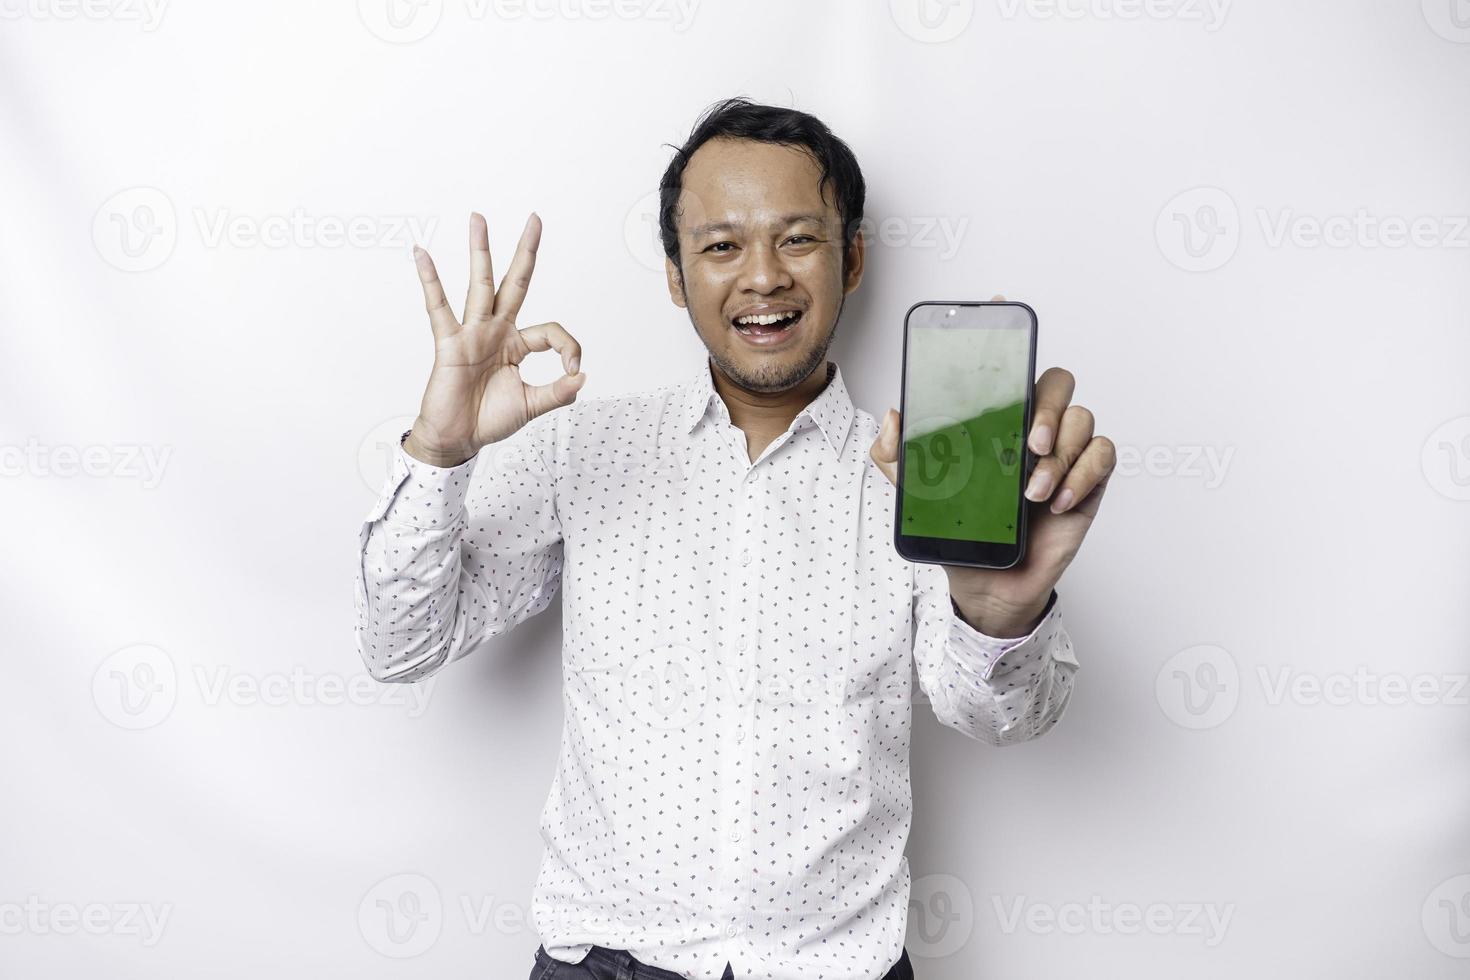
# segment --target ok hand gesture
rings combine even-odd
[[[581,346],[558,322],[548,322],[518,329],[516,319],[530,284],[541,234],[541,219],[534,213],[529,217],[506,275],[496,291],[485,218],[473,212],[469,223],[470,281],[462,321],[455,318],[428,252],[415,246],[414,257],[435,342],[434,362],[417,417],[403,449],[418,460],[440,467],[455,467],[473,457],[483,446],[506,438],[539,415],[573,402],[586,377],[579,370]],[[555,349],[561,356],[565,374],[551,383],[532,386],[522,380],[518,366],[531,352]]]

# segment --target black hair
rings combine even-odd
[[[682,187],[683,173],[696,149],[713,138],[745,139],[801,148],[809,153],[822,170],[819,186],[825,203],[828,182],[833,186],[844,235],[843,270],[847,268],[847,253],[856,236],[863,217],[866,190],[863,176],[852,150],[817,117],[799,110],[759,104],[740,96],[715,103],[702,114],[682,147],[678,147],[660,182],[659,232],[665,255],[681,270],[677,223],[677,206]]]

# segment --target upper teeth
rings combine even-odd
[[[743,325],[771,325],[788,318],[793,318],[798,315],[796,311],[786,311],[778,313],[761,315],[748,315],[737,318],[736,323]]]

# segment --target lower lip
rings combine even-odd
[[[742,339],[753,346],[762,347],[778,346],[795,334],[797,329],[803,321],[804,317],[799,319],[781,331],[762,334],[756,334],[746,333],[732,326],[732,330]]]

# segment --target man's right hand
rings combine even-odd
[[[486,221],[479,213],[472,213],[469,226],[470,282],[462,322],[455,319],[429,253],[415,245],[414,256],[435,341],[434,363],[417,418],[403,446],[412,457],[437,467],[456,467],[474,456],[484,446],[507,437],[536,417],[573,401],[586,376],[579,372],[580,345],[559,323],[550,322],[517,329],[515,322],[530,283],[541,233],[541,219],[534,213],[529,217],[506,276],[495,290]],[[517,367],[530,352],[551,350],[560,352],[565,375],[548,384],[535,386],[523,382]]]

